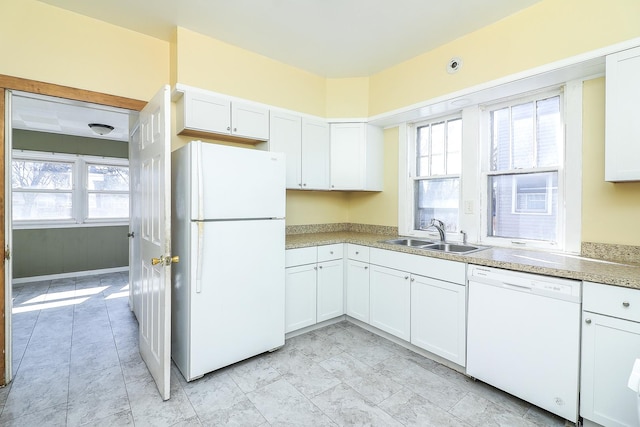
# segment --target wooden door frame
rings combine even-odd
[[[137,111],[141,110],[148,102],[139,100],[86,90],[37,81],[4,75],[0,74],[0,233],[1,253],[5,252],[7,244],[5,240],[5,226],[6,222],[5,213],[5,159],[5,135],[7,127],[5,123],[5,97],[7,89],[62,98]],[[0,386],[6,385],[6,354],[5,341],[7,324],[5,311],[6,303],[5,263],[0,261]]]

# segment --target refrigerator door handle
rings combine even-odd
[[[202,282],[203,258],[204,234],[204,222],[200,221],[197,224],[198,231],[197,234],[198,246],[196,256],[196,293],[201,293],[202,289]]]
[[[196,150],[196,155],[195,164],[197,176],[197,215],[198,215],[197,219],[201,221],[204,219],[204,207],[203,203],[204,193],[203,178],[202,157],[202,142],[197,141]]]

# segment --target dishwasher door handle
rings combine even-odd
[[[502,282],[504,286],[505,287],[512,288],[517,290],[521,290],[532,291],[532,288],[527,286],[520,285],[506,282]]]

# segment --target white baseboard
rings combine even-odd
[[[12,284],[14,286],[33,282],[51,280],[61,279],[74,277],[87,276],[120,272],[129,271],[129,266],[123,266],[125,267],[120,267],[74,272],[46,275],[28,277],[16,278],[12,279]]]

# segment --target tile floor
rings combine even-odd
[[[524,402],[427,359],[345,321],[287,340],[285,347],[275,352],[252,358],[187,384],[174,366],[172,370],[172,399],[162,402],[137,348],[137,322],[128,307],[127,273],[104,275],[35,283],[16,286],[14,292],[13,341],[14,379],[11,385],[0,390],[0,426],[125,426],[308,426],[564,426],[564,421]]]

